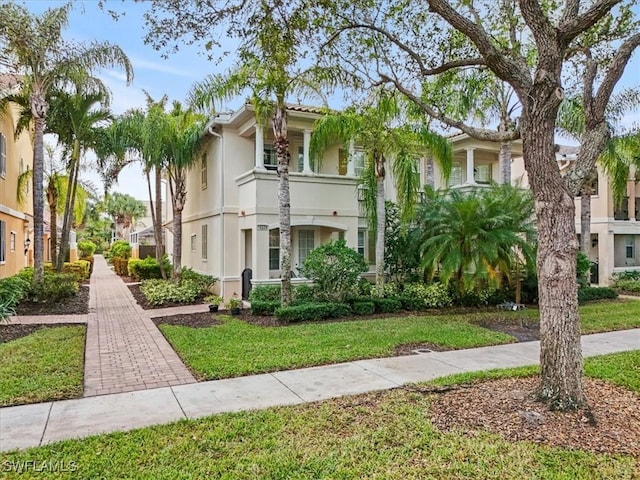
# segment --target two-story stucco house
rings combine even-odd
[[[0,117],[0,278],[11,276],[29,264],[32,250],[29,246],[31,241],[30,234],[33,229],[33,211],[31,191],[25,191],[24,202],[18,202],[17,196],[18,186],[18,177],[28,169],[32,168],[33,151],[29,132],[23,132],[19,137],[15,138],[14,133],[18,117],[18,108],[10,104]],[[0,90],[16,92],[18,83],[15,77],[8,75],[0,75]]]
[[[245,105],[235,113],[217,115],[207,126],[205,151],[198,166],[189,173],[187,184],[187,201],[183,215],[183,263],[197,271],[212,274],[220,279],[220,292],[225,296],[247,294],[249,271],[252,284],[274,282],[279,280],[279,244],[276,159],[270,127],[260,125],[251,106]],[[291,154],[290,175],[292,241],[292,262],[294,275],[311,249],[332,239],[343,238],[373,263],[373,247],[359,199],[357,181],[363,158],[353,146],[337,144],[325,152],[321,162],[314,166],[309,157],[309,144],[314,123],[323,113],[311,107],[291,106],[288,111],[288,128]],[[451,139],[454,144],[454,160],[451,178],[446,184],[438,167],[426,158],[418,159],[421,182],[439,188],[481,188],[493,182],[500,182],[499,145],[474,140],[465,135],[457,135]],[[393,181],[388,174],[385,188],[389,199],[396,199]],[[167,250],[171,251],[171,235],[167,235]],[[513,148],[514,155],[522,155],[516,144]]]

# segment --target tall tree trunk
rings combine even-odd
[[[385,282],[385,277],[384,273],[385,269],[384,259],[385,245],[385,191],[384,186],[385,174],[384,157],[379,153],[374,153],[376,184],[376,242],[375,251],[376,273],[376,285],[381,295],[383,292],[383,286]]]
[[[155,221],[153,222],[154,228],[154,235],[156,243],[155,253],[160,269],[161,275],[163,279],[167,279],[167,273],[164,268],[162,260],[163,255],[162,222],[163,224],[162,212],[161,170],[162,172],[161,166],[155,166]],[[153,204],[150,205],[153,209]]]
[[[499,160],[501,176],[501,183],[511,185],[511,161],[512,157],[511,146],[510,142],[502,142],[500,148],[499,156]]]
[[[45,125],[45,119],[48,109],[48,105],[43,95],[39,90],[37,85],[34,85],[34,91],[31,96],[30,100],[31,108],[34,120],[34,143],[33,172],[33,197],[34,219],[34,284],[39,284],[43,281],[44,271],[43,257],[44,251],[44,188],[43,184],[44,180],[44,155],[43,140]]]
[[[50,231],[52,232],[51,239],[51,260],[53,265],[57,264],[57,222],[57,206],[58,196],[55,173],[49,180],[46,193],[49,206],[50,216]]]
[[[582,362],[577,295],[576,266],[577,243],[575,234],[574,201],[567,185],[557,169],[547,167],[555,161],[554,133],[556,110],[524,106],[523,110],[523,144],[525,164],[533,190],[538,230],[538,241],[537,266],[539,287],[540,325],[540,353],[541,375],[540,394],[552,407],[563,410],[583,406],[586,402],[582,381]],[[543,92],[541,88],[536,94],[549,97],[549,92]]]
[[[68,178],[67,190],[66,194],[62,233],[58,257],[55,266],[56,270],[60,272],[62,271],[67,254],[69,251],[69,242],[72,217],[74,213],[75,195],[77,186],[79,165],[80,149],[79,141],[75,139],[73,150],[71,156],[71,163]]]
[[[184,178],[179,178],[175,180],[176,184],[174,188],[170,178],[169,183],[171,192],[173,215],[173,235],[174,239],[173,248],[173,267],[172,276],[174,279],[179,278],[181,271],[182,232],[182,212],[184,208],[186,200],[186,191],[184,183]]]
[[[580,244],[581,250],[585,255],[589,256],[591,247],[591,192],[586,188],[584,187],[580,198],[581,212],[581,240]]]
[[[291,241],[290,208],[289,167],[290,156],[287,129],[286,111],[283,102],[279,102],[273,120],[273,126],[274,142],[278,163],[279,186],[278,186],[280,253],[281,291],[281,302],[284,307],[291,303]]]

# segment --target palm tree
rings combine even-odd
[[[230,99],[249,91],[249,101],[255,110],[259,122],[265,123],[270,117],[277,159],[280,245],[281,301],[284,306],[291,303],[291,247],[289,169],[290,158],[287,125],[287,97],[296,94],[301,95],[306,93],[317,94],[316,86],[321,81],[331,83],[335,71],[314,67],[302,71],[295,67],[303,53],[301,37],[310,27],[309,11],[305,5],[283,5],[280,1],[273,5],[266,1],[252,5],[254,10],[247,14],[243,5],[239,10],[231,9],[220,11],[218,15],[241,16],[245,21],[248,17],[250,28],[243,24],[244,31],[249,33],[242,36],[239,51],[240,62],[226,75],[210,75],[204,81],[196,83],[189,95],[191,106],[211,114],[216,101]],[[240,21],[235,16],[232,20]]]
[[[523,192],[508,185],[495,185],[491,188],[464,193],[457,190],[438,192],[428,189],[428,200],[420,207],[416,220],[418,235],[415,242],[419,245],[422,266],[430,278],[436,276],[445,284],[453,281],[459,295],[480,288],[499,285],[502,276],[509,274],[521,255],[529,262],[533,261],[533,251],[530,241],[534,233],[533,222],[533,201],[529,192]],[[514,255],[514,250],[521,252]]]
[[[34,208],[34,283],[41,283],[43,276],[43,242],[44,198],[43,192],[44,160],[43,138],[49,106],[46,95],[52,87],[65,81],[73,72],[82,71],[90,72],[97,67],[120,66],[125,70],[128,82],[132,79],[132,67],[127,57],[120,48],[107,42],[94,42],[88,45],[69,42],[62,39],[62,31],[67,25],[71,4],[47,10],[40,16],[33,15],[23,6],[12,3],[6,3],[0,6],[0,36],[3,48],[0,52],[0,63],[12,73],[18,75],[21,80],[23,91],[28,93],[34,122],[33,200]]]
[[[406,221],[412,218],[421,186],[417,168],[417,160],[427,151],[441,164],[446,176],[451,170],[451,149],[448,141],[424,127],[415,129],[408,126],[398,127],[397,125],[406,113],[397,95],[381,90],[375,94],[375,100],[360,108],[350,108],[343,112],[329,114],[317,121],[311,138],[310,155],[317,162],[326,148],[339,141],[357,144],[366,154],[363,175],[365,198],[365,208],[368,214],[371,230],[376,232],[376,284],[379,288],[384,284],[385,218],[385,191],[384,186],[387,158],[391,158],[393,174],[397,189],[401,218]]]
[[[178,278],[181,272],[182,230],[182,213],[187,199],[186,180],[186,173],[197,161],[197,154],[201,148],[202,133],[205,125],[205,117],[197,114],[190,110],[184,110],[179,102],[175,102],[172,111],[168,116],[169,126],[166,141],[167,155],[166,170],[171,195],[173,215],[173,277]]]
[[[57,259],[56,269],[61,272],[69,247],[69,239],[72,220],[75,209],[81,158],[84,152],[94,147],[98,139],[98,131],[99,125],[110,119],[111,115],[107,108],[109,101],[109,94],[102,82],[82,74],[65,89],[55,88],[50,91],[50,101],[49,119],[46,130],[57,135],[59,144],[62,144],[69,157],[68,170],[68,183],[69,187],[66,191],[62,233],[60,248],[60,254]]]
[[[108,197],[105,201],[105,210],[114,220],[116,228],[116,234],[118,238],[127,239],[130,228],[134,224],[136,219],[143,217],[146,213],[146,206],[140,201],[129,195],[116,192]]]

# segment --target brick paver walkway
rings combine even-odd
[[[151,311],[145,311],[137,303],[127,287],[108,266],[103,256],[95,255],[94,272],[91,277],[90,310],[88,317],[85,364],[85,396],[101,395],[192,383],[196,381],[150,318],[156,315]]]

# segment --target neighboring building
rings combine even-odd
[[[151,203],[147,200],[141,202],[145,204],[146,212],[145,216],[135,220],[135,224],[131,228],[129,235],[129,239],[132,249],[132,258],[145,258],[149,256],[155,257],[155,244],[156,246],[151,209]],[[161,211],[161,220],[164,227],[162,231],[163,239],[165,246],[165,252],[170,253],[171,249],[166,247],[166,240],[168,236],[165,232],[170,231],[171,224],[167,224],[167,209],[171,207],[164,199],[169,192],[163,192]],[[163,181],[165,189],[167,184]]]
[[[0,118],[0,278],[11,276],[30,264],[32,257],[32,249],[31,245],[33,230],[33,214],[32,195],[30,184],[25,192],[23,204],[17,201],[18,179],[25,171],[32,168],[33,150],[28,130],[15,139],[14,133],[18,117],[18,108],[11,104]],[[0,90],[11,90],[16,91],[18,83],[15,77],[8,75],[0,75]]]

